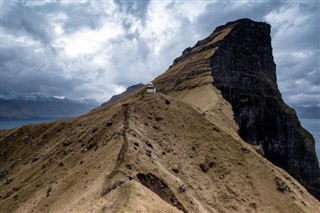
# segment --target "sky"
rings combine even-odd
[[[100,102],[106,101],[113,95],[124,91],[126,87],[139,83],[147,83],[165,71],[186,47],[192,46],[198,41],[208,36],[216,27],[241,18],[249,18],[256,21],[263,21],[270,24],[274,59],[277,66],[278,85],[284,99],[289,105],[320,105],[320,1],[213,1],[171,0],[159,1],[83,0],[61,0],[57,1],[45,0],[1,0],[1,55],[0,61],[1,75],[0,98],[10,98],[31,93],[39,93],[50,96],[66,96],[72,98],[93,98]]]

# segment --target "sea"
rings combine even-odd
[[[3,130],[10,129],[18,127],[29,124],[37,124],[47,122],[51,122],[59,120],[62,120],[62,118],[48,118],[46,119],[36,119],[18,120],[0,120],[0,129]]]
[[[313,119],[299,118],[300,121],[302,126],[306,129],[314,136],[316,143],[316,151],[318,158],[319,161],[320,157],[320,119]],[[9,121],[4,121],[0,120],[0,129],[9,129],[17,127],[28,124],[35,124],[39,123],[56,121],[57,120],[62,120],[60,119],[62,118],[58,119],[50,118],[52,119],[38,119]]]

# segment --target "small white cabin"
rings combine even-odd
[[[156,89],[151,82],[149,84],[148,82],[147,89],[147,93],[156,93]]]

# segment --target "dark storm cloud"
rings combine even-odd
[[[74,81],[69,81],[65,78],[58,71],[62,69],[56,64],[51,62],[51,57],[49,53],[44,56],[34,54],[33,48],[22,48],[16,47],[15,49],[9,48],[2,48],[2,54],[8,56],[9,60],[2,61],[1,66],[1,80],[5,85],[5,87],[1,87],[1,91],[2,95],[9,97],[14,97],[22,94],[29,93],[35,93],[40,91],[45,92],[51,94],[63,95],[73,87],[81,82]]]
[[[14,35],[24,35],[26,34],[32,37],[36,40],[40,41],[45,44],[48,44],[51,40],[51,35],[52,33],[50,28],[48,28],[49,24],[48,20],[45,17],[46,12],[51,9],[47,5],[45,8],[41,7],[29,7],[22,3],[16,2],[18,3],[12,2],[7,2],[3,3],[3,7],[4,5],[3,13],[1,17],[1,21],[2,27],[6,29],[10,33]]]
[[[146,83],[165,71],[175,58],[179,56],[186,47],[192,46],[198,41],[209,35],[217,26],[242,18],[248,18],[258,21],[266,21],[272,25],[272,39],[275,61],[277,65],[278,83],[284,98],[291,105],[320,104],[319,60],[320,48],[318,36],[320,29],[317,24],[320,23],[319,6],[318,2],[269,2],[265,1],[255,2],[235,1],[231,2],[221,1],[214,2],[208,1],[122,1],[118,0],[110,1],[88,1],[61,1],[57,2],[27,1],[12,2],[7,0],[2,4],[3,8],[1,32],[2,43],[1,48],[1,97],[14,96],[32,92],[37,92],[52,95],[75,97],[93,97],[102,102],[131,84]]]

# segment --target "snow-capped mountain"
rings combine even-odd
[[[23,119],[50,118],[65,118],[78,116],[84,114],[88,112],[100,104],[93,99],[71,99],[66,97],[56,96],[46,96],[41,94],[33,93],[34,94],[29,94],[10,99],[0,99],[0,119],[7,120]]]
[[[98,106],[99,104],[96,100],[92,99],[74,99],[63,96],[46,96],[42,94],[36,93],[31,93],[33,94],[22,95],[24,96],[19,96],[15,98],[11,99],[7,99],[5,100],[22,101],[30,101],[49,102],[69,102],[73,103],[90,105],[94,106]]]

